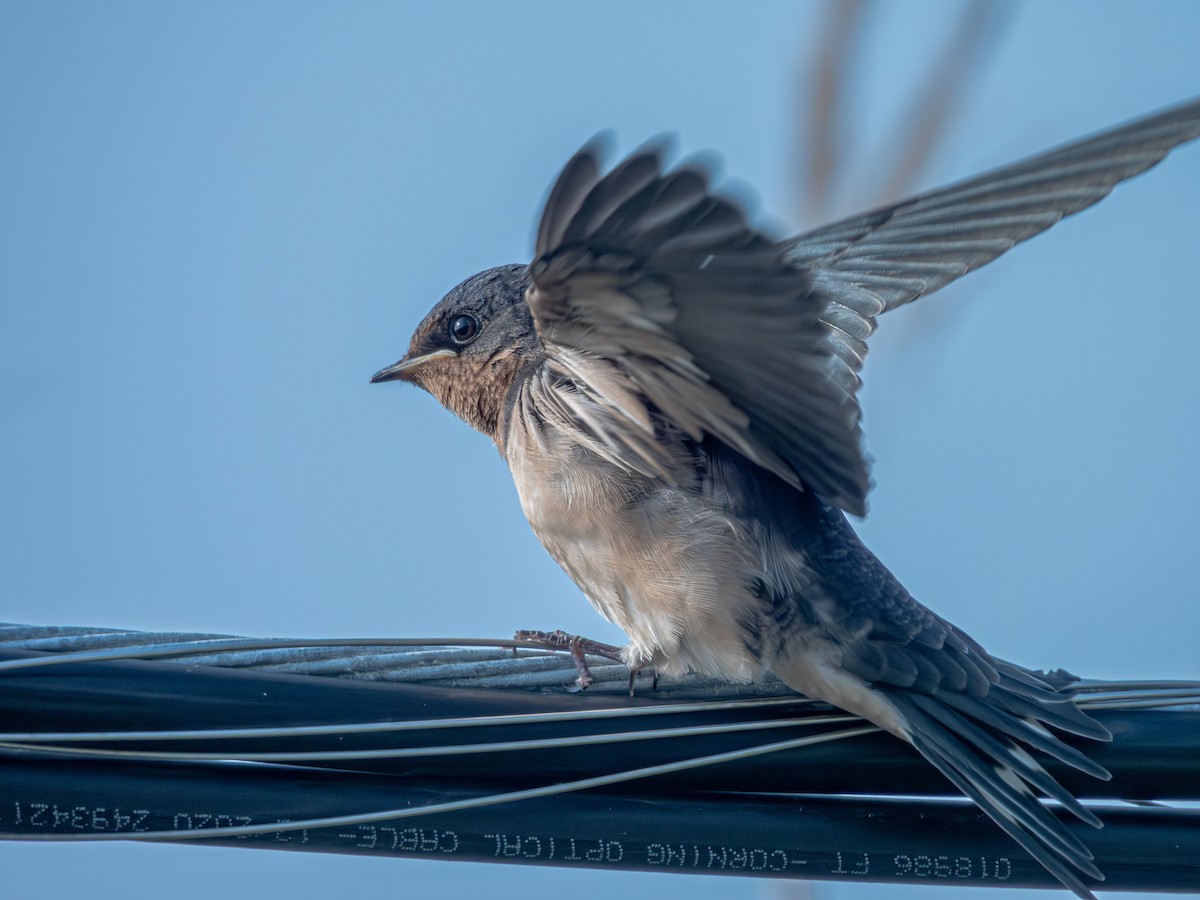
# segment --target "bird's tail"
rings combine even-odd
[[[1035,859],[1079,897],[1095,899],[1079,875],[1104,880],[1091,852],[1037,797],[1038,792],[1058,802],[1079,819],[1099,829],[1103,823],[1044,769],[1027,748],[1035,748],[1074,768],[1106,781],[1111,777],[1108,771],[1056,737],[1046,726],[1096,740],[1110,741],[1112,734],[1076,706],[1068,692],[1056,690],[1013,664],[995,661],[1000,680],[982,698],[955,693],[933,695],[878,685],[909,721],[913,746]]]

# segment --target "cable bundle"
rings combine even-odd
[[[2,626],[0,635],[0,836],[10,839],[97,840],[185,840],[251,847],[646,870],[898,882],[1049,887],[1057,884],[906,745],[856,718],[773,685],[731,686],[686,679],[656,686],[645,679],[631,699],[623,666],[595,665],[596,684],[584,694],[567,690],[575,671],[568,657],[504,641],[254,640],[207,635],[160,635],[91,629]],[[1112,745],[1088,744],[1089,755],[1115,775],[1106,785],[1051,764],[1052,774],[1089,801],[1106,826],[1086,836],[1112,890],[1200,890],[1200,810],[1168,807],[1163,801],[1200,801],[1200,684],[1177,682],[1080,682],[1077,700],[1116,735]]]

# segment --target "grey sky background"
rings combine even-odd
[[[539,204],[559,167],[595,131],[613,127],[624,151],[663,131],[678,132],[683,152],[714,148],[778,221],[795,216],[797,83],[824,20],[821,3],[402,4],[398,3],[3,3],[0,9],[0,596],[6,621],[295,636],[507,636],[517,627],[557,628],[619,641],[535,541],[523,519],[505,467],[490,444],[412,388],[366,385],[369,375],[402,355],[414,324],[456,282],[484,267],[527,259]],[[1006,658],[1098,677],[1200,678],[1194,562],[1200,504],[1196,279],[1200,147],[1187,147],[1100,204],[933,298],[884,317],[864,373],[865,426],[877,484],[861,535],[918,598]],[[922,185],[963,177],[1200,94],[1200,4],[1066,1],[1019,5]],[[6,896],[316,898],[486,891],[490,896],[620,891],[623,896],[753,897],[771,895],[759,882],[172,847],[0,844]],[[927,0],[879,7],[855,77],[851,200],[875,182],[887,138],[960,6]],[[919,897],[925,888],[834,886],[822,898]]]

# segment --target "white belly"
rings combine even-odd
[[[735,611],[757,603],[750,581],[762,564],[746,524],[735,521],[703,497],[627,472],[579,448],[556,448],[541,441],[524,442],[514,431],[506,454],[525,513],[536,535],[602,615],[623,629],[632,643],[626,651],[630,664],[649,664],[670,673],[692,670],[736,681],[750,681],[762,671],[747,647]]]

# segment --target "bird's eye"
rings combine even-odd
[[[449,334],[453,341],[460,344],[466,344],[476,337],[480,329],[478,320],[471,315],[461,314],[450,320],[448,327]]]

